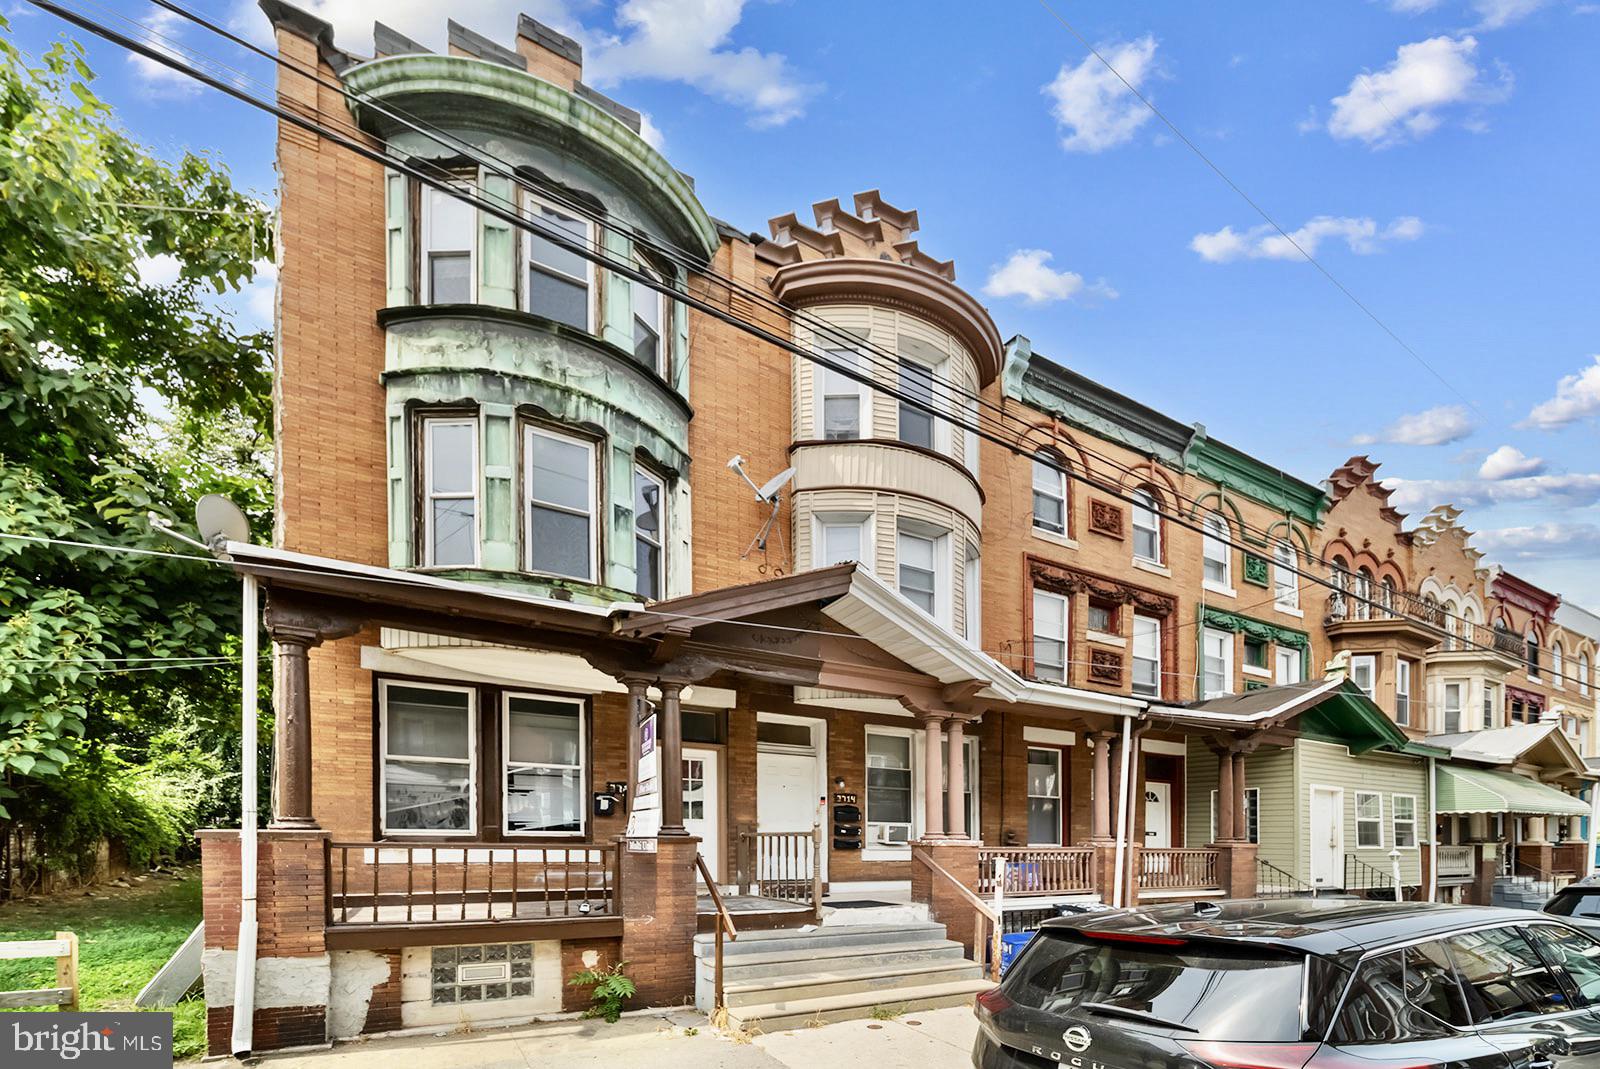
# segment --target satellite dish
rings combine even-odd
[[[757,491],[758,496],[761,500],[770,502],[774,500],[777,494],[793,477],[795,473],[795,468],[789,467],[775,476]]]
[[[249,538],[249,528],[247,519],[240,509],[230,500],[222,495],[210,494],[204,496],[197,502],[195,512],[197,528],[205,542],[214,546],[220,541],[247,542]]]

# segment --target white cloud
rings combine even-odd
[[[1578,558],[1600,556],[1600,526],[1588,523],[1549,522],[1535,525],[1486,530],[1474,533],[1474,545],[1503,559],[1526,560],[1557,558]]]
[[[1289,234],[1292,242],[1267,223],[1240,232],[1227,225],[1216,232],[1196,234],[1191,240],[1190,248],[1208,262],[1221,263],[1242,259],[1302,260],[1301,250],[1314,257],[1323,239],[1342,240],[1353,253],[1366,254],[1378,252],[1385,243],[1414,240],[1422,235],[1425,226],[1419,218],[1412,216],[1399,217],[1382,229],[1371,217],[1338,217],[1323,215],[1313,218]]]
[[[602,88],[636,78],[680,82],[749,112],[752,126],[779,126],[799,116],[820,87],[806,82],[791,67],[784,54],[733,45],[729,39],[741,20],[747,0],[626,0],[615,9],[613,29],[587,24],[578,16],[592,6],[583,0],[461,0],[445,11],[433,0],[301,0],[300,6],[333,24],[336,43],[357,53],[370,51],[373,20],[381,21],[429,47],[444,51],[447,16],[510,48],[519,13],[525,13],[577,39],[584,46],[584,80]],[[253,0],[237,0],[234,21],[261,38],[266,28]]]
[[[1576,374],[1564,376],[1558,381],[1555,396],[1536,405],[1520,426],[1549,430],[1559,429],[1577,421],[1600,415],[1600,353],[1593,357],[1593,363]]]
[[[126,58],[140,84],[143,92],[147,97],[170,99],[190,97],[201,91],[202,85],[186,75],[143,55],[130,52]],[[165,9],[158,9],[141,21],[152,48],[185,63],[192,63],[191,59],[176,48],[188,23],[182,16]]]
[[[1488,480],[1501,480],[1540,474],[1547,466],[1542,458],[1528,456],[1512,445],[1502,445],[1489,454],[1483,461],[1479,469],[1479,477]]]
[[[1041,90],[1053,100],[1052,112],[1062,130],[1062,145],[1065,150],[1095,153],[1126,143],[1153,114],[1096,56],[1090,55],[1075,66],[1062,65],[1055,79]],[[1133,42],[1100,46],[1099,51],[1129,84],[1139,89],[1154,72],[1157,41],[1148,34]]]
[[[1464,439],[1477,428],[1465,405],[1436,406],[1420,412],[1401,416],[1380,433],[1360,435],[1353,439],[1355,445],[1368,445],[1380,442],[1403,445],[1430,446],[1446,445]]]
[[[160,254],[155,256],[146,256],[138,258],[135,262],[135,268],[140,284],[148,286],[166,286],[176,282],[180,275],[181,264],[177,258],[169,254]]]
[[[1399,47],[1395,60],[1379,72],[1356,74],[1345,94],[1334,98],[1326,129],[1337,139],[1358,139],[1375,148],[1425,136],[1443,123],[1441,111],[1452,106],[1495,103],[1509,95],[1513,79],[1504,67],[1493,82],[1474,62],[1479,42],[1469,34],[1458,38],[1439,36]]]
[[[641,127],[640,134],[644,141],[659,152],[664,151],[665,147],[665,137],[663,132],[654,122],[649,114],[640,112]]]
[[[1478,28],[1488,30],[1503,28],[1526,17],[1544,6],[1548,0],[1474,0],[1471,6],[1478,14],[1481,20]]]
[[[1390,6],[1393,11],[1404,14],[1417,14],[1426,12],[1438,6],[1441,0],[1391,0]]]
[[[1384,484],[1395,491],[1390,502],[1402,510],[1426,509],[1442,503],[1449,503],[1463,508],[1477,506],[1532,503],[1549,507],[1586,507],[1600,502],[1600,473],[1540,475],[1500,480],[1417,480],[1395,479],[1384,480]]]
[[[1058,270],[1047,265],[1054,255],[1041,249],[1022,249],[1014,252],[1006,262],[993,268],[982,290],[985,294],[994,298],[1021,297],[1031,304],[1043,304],[1074,299],[1115,299],[1119,294],[1102,280],[1087,284],[1082,275],[1072,271]]]

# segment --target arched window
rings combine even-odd
[[[1590,696],[1590,661],[1587,653],[1580,653],[1577,664],[1578,686],[1580,695],[1584,697]]]
[[[1133,552],[1135,558],[1159,564],[1162,558],[1160,515],[1160,506],[1154,495],[1147,488],[1140,488],[1131,493],[1132,503]]]
[[[1564,654],[1562,644],[1558,641],[1553,644],[1551,654],[1551,672],[1553,685],[1557,687],[1564,687]]]
[[[1378,616],[1393,615],[1398,603],[1396,586],[1392,577],[1384,576],[1381,581],[1379,592],[1379,609]]]
[[[1539,675],[1540,653],[1538,637],[1534,628],[1530,624],[1525,633],[1525,658],[1528,676],[1533,679],[1537,679]]]
[[[1452,599],[1445,603],[1443,614],[1443,622],[1447,637],[1445,644],[1446,650],[1454,650],[1457,646],[1457,641],[1460,609],[1456,601]]]
[[[1219,512],[1211,512],[1204,518],[1203,553],[1203,576],[1205,585],[1213,589],[1231,592],[1231,529],[1226,519]]]
[[[1041,450],[1032,460],[1033,528],[1061,536],[1067,534],[1067,479],[1063,462],[1051,453]]]
[[[1331,566],[1331,578],[1334,588],[1329,600],[1329,617],[1336,620],[1344,619],[1350,614],[1348,594],[1353,591],[1354,579],[1349,570],[1347,562],[1341,557],[1334,556]]]
[[[1288,541],[1279,541],[1274,548],[1274,578],[1275,604],[1279,609],[1295,610],[1299,609],[1298,584],[1298,560],[1296,550]]]
[[[1373,581],[1374,577],[1372,572],[1363,565],[1357,572],[1354,591],[1355,607],[1355,618],[1363,620],[1370,619],[1372,615]]]

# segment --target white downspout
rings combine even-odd
[[[1129,797],[1132,789],[1129,779],[1131,760],[1131,717],[1124,717],[1120,763],[1121,788],[1118,800],[1117,835],[1114,854],[1115,868],[1113,883],[1113,905],[1119,908],[1125,908],[1125,874],[1126,856],[1129,845],[1128,817],[1129,813]]]
[[[1429,878],[1427,890],[1427,902],[1437,902],[1438,879],[1438,837],[1435,758],[1429,757],[1427,762],[1429,838]]]
[[[234,1056],[249,1054],[252,1049],[257,927],[257,675],[259,618],[257,581],[254,576],[244,574],[242,585],[241,746],[240,911],[238,927],[231,1046]]]
[[[1590,793],[1591,812],[1589,820],[1588,856],[1585,860],[1586,873],[1593,873],[1596,868],[1596,861],[1597,843],[1600,843],[1600,783],[1590,782]]]

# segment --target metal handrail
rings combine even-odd
[[[737,928],[703,856],[696,852],[696,863],[699,873],[707,888],[715,910],[716,920],[714,931],[714,1012],[725,1010],[724,983],[724,934],[731,940],[736,940],[738,935]]]
[[[1256,886],[1258,898],[1264,896],[1261,890],[1263,873],[1270,878],[1270,883],[1281,890],[1272,890],[1270,894],[1286,894],[1292,896],[1315,893],[1313,889],[1300,880],[1293,874],[1257,856],[1256,860],[1257,870]]]

